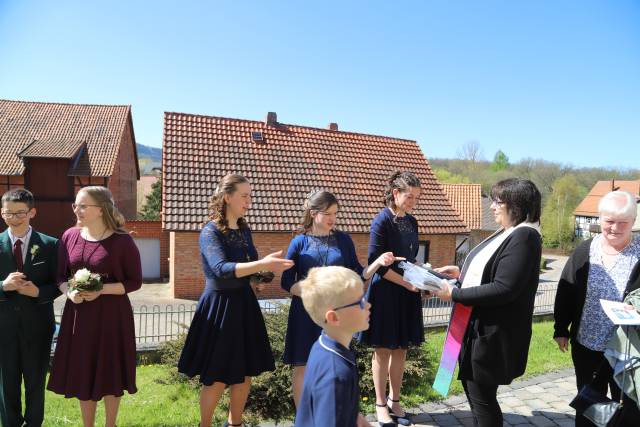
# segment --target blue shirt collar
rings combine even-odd
[[[323,331],[319,338],[319,342],[321,347],[325,350],[333,353],[355,366],[356,362],[355,353],[338,342],[329,336]]]

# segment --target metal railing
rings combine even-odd
[[[134,307],[134,319],[136,335],[136,340],[140,347],[157,345],[165,341],[174,340],[187,331],[195,312],[196,304],[167,305],[163,307],[157,304],[150,307],[143,305]],[[423,322],[426,328],[444,326],[448,324],[452,306],[451,302],[443,302],[436,298],[428,298],[423,301]],[[556,289],[556,282],[546,283],[542,282],[539,286],[535,302],[534,315],[544,315],[552,313]],[[276,313],[283,304],[288,304],[288,300],[261,300],[260,305],[263,313]],[[62,308],[56,312],[56,321],[60,322],[62,314]]]

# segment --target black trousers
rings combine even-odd
[[[472,412],[474,421],[474,426],[479,427],[503,427],[503,417],[502,412],[497,400],[497,393],[498,385],[487,385],[467,380],[462,380],[462,384]]]
[[[22,426],[37,427],[42,425],[44,417],[45,382],[48,366],[52,333],[47,337],[28,337],[23,334],[18,334],[16,339],[12,342],[0,341],[0,425],[4,427]],[[23,415],[21,400],[21,385],[24,380],[25,394],[25,410]]]

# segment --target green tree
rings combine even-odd
[[[161,216],[162,200],[162,180],[160,176],[156,182],[152,184],[151,189],[152,189],[151,193],[146,196],[146,200],[141,212],[139,214],[140,219],[147,220],[160,220]]]
[[[508,157],[502,150],[498,150],[495,155],[493,161],[491,165],[491,170],[494,172],[505,170],[510,166]]]
[[[541,224],[545,246],[550,247],[557,247],[566,249],[570,246],[574,239],[574,219],[573,212],[578,205],[587,193],[587,189],[580,185],[575,175],[571,174],[567,174],[555,180],[552,186],[552,191],[547,199],[542,213]]]
[[[471,182],[468,177],[453,173],[443,168],[433,168],[434,173],[439,182],[444,183],[450,184],[467,183]]]

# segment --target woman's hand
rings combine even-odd
[[[265,270],[270,271],[274,273],[280,273],[294,266],[294,262],[285,258],[282,258],[283,251],[281,250],[270,254],[262,258],[261,262]]]
[[[84,300],[89,302],[94,300],[96,299],[102,294],[101,291],[83,291],[85,292],[81,292],[81,295]]]
[[[382,254],[375,260],[375,263],[379,266],[386,266],[384,267],[391,265],[393,262],[398,261],[402,261],[406,259],[405,257],[395,257],[393,253],[394,252],[386,252]]]
[[[556,337],[553,339],[557,342],[559,350],[562,352],[566,352],[568,349],[568,345],[569,339],[566,337]]]
[[[439,273],[445,274],[452,277],[453,278],[458,279],[460,275],[460,270],[458,266],[452,265],[447,265],[449,266],[438,267],[440,268],[435,268],[434,270]]]
[[[79,291],[75,290],[67,290],[66,295],[68,299],[70,299],[73,303],[77,304],[81,303],[85,300],[84,299]]]
[[[432,291],[433,296],[434,295],[443,301],[451,301],[452,299],[452,291],[454,287],[454,286],[450,284],[445,280],[441,280],[442,288],[441,290],[436,291]],[[447,274],[448,273],[442,272],[443,274]]]

